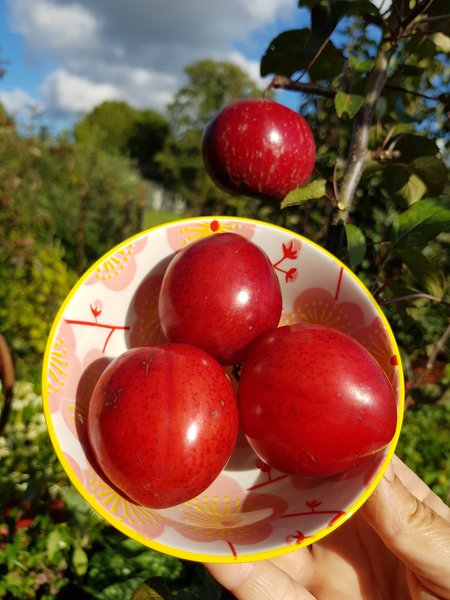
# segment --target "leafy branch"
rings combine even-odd
[[[423,299],[438,303],[450,307],[450,303],[443,299],[435,296],[434,295],[421,292],[416,292],[418,293],[413,293],[388,299],[383,299],[381,304],[386,305],[398,303],[403,302],[407,302],[412,300]]]
[[[334,99],[338,93],[338,90],[313,83],[304,83],[286,76],[280,75],[275,75],[264,91],[264,96],[268,96],[272,89],[281,89]],[[415,96],[439,103],[445,103],[445,99],[440,96],[433,96],[413,90],[408,89],[402,86],[386,83],[384,88],[391,91],[397,91]],[[389,81],[394,77],[390,76]]]
[[[275,75],[263,94],[267,95],[271,89],[282,89],[331,98],[334,98],[336,94],[336,90],[313,83],[303,83],[297,80],[292,80],[290,77],[281,75]]]
[[[335,218],[335,224],[339,221],[347,223],[350,215],[353,210],[356,199],[356,192],[365,167],[370,155],[368,151],[369,143],[369,130],[372,123],[376,105],[386,82],[389,63],[395,48],[390,44],[385,43],[381,46],[372,72],[369,77],[366,87],[362,105],[355,118],[354,123],[349,153],[341,182],[337,201],[338,209]]]
[[[382,30],[382,37],[370,72],[361,96],[344,92],[312,81],[307,83],[291,77],[297,70],[291,52],[297,52],[307,66],[301,70],[302,74],[307,71],[313,80],[315,75],[309,70],[325,50],[337,53],[343,59],[331,42],[331,34],[348,9],[341,3],[315,4],[311,13],[312,26],[309,39],[306,30],[286,32],[273,41],[262,61],[262,74],[266,74],[278,64],[282,65],[282,71],[275,74],[266,91],[281,88],[315,96],[333,99],[338,117],[346,113],[354,121],[349,150],[340,180],[334,182],[335,196],[329,230],[330,234],[326,244],[332,251],[339,253],[343,239],[341,226],[349,223],[350,215],[354,212],[357,199],[357,191],[366,166],[377,154],[369,151],[369,135],[379,101],[385,89],[444,104],[448,101],[444,95],[432,95],[393,83],[392,79],[400,74],[403,67],[398,67],[393,74],[389,72],[398,50],[405,47],[405,40],[412,40],[416,33],[420,35],[419,43],[405,53],[408,58],[429,37],[419,26],[428,19],[427,12],[433,0],[418,0],[412,7],[402,2],[393,2],[389,17],[378,12],[377,16],[364,14],[365,8],[354,13],[365,18],[372,16]],[[384,159],[399,158],[391,154],[383,152]],[[311,55],[307,52],[313,48],[315,52]]]

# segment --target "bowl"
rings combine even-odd
[[[393,455],[401,427],[404,405],[403,373],[398,348],[387,319],[367,289],[348,267],[318,245],[286,229],[251,219],[214,216],[186,219],[165,224],[143,232],[114,247],[82,276],[68,295],[55,319],[47,344],[43,368],[43,389],[44,411],[49,432],[56,453],[70,480],[90,506],[124,534],[153,549],[191,561],[231,563],[261,560],[288,553],[319,540],[347,521],[368,498],[378,483]],[[283,297],[282,325],[305,321],[324,323],[349,333],[363,344],[383,367],[395,391],[398,407],[398,421],[395,435],[387,448],[340,475],[322,479],[303,479],[274,470],[259,460],[241,435],[228,463],[210,487],[197,497],[183,504],[167,509],[153,510],[131,502],[108,484],[97,470],[88,445],[85,426],[90,395],[97,379],[112,359],[131,347],[163,341],[157,317],[157,299],[164,272],[175,252],[195,241],[221,232],[235,232],[251,240],[267,253],[279,278]]]

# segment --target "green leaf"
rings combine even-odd
[[[389,197],[395,194],[400,193],[402,189],[407,183],[409,179],[409,171],[403,166],[394,164],[386,166],[383,171],[381,185],[381,190],[385,196]]]
[[[393,140],[395,150],[401,153],[400,160],[403,162],[409,162],[419,157],[434,156],[438,153],[439,150],[435,142],[435,141],[420,135],[414,134],[404,134]]]
[[[312,58],[308,45],[311,38],[311,31],[307,29],[299,29],[285,31],[272,40],[261,59],[260,72],[262,77],[272,74],[276,74],[291,77],[294,73],[306,69],[310,63]],[[321,53],[320,58],[309,69],[311,80],[318,81],[336,77],[345,62],[341,51],[336,48],[330,40]]]
[[[434,194],[439,194],[442,190],[448,178],[448,173],[447,168],[443,161],[434,156],[422,156],[412,160],[412,167],[416,174],[420,176],[426,183],[429,191]]]
[[[198,597],[194,593],[187,590],[180,595],[178,594],[174,595],[169,588],[165,579],[161,577],[151,577],[137,587],[131,597],[131,600],[194,600]]]
[[[412,248],[400,250],[396,252],[423,289],[427,292],[437,297],[442,298],[445,292],[446,286],[446,280],[444,275],[435,264],[426,257],[423,253],[416,249]]]
[[[47,537],[46,543],[47,549],[47,554],[49,562],[55,562],[58,556],[60,551],[66,544],[64,538],[59,529],[56,528],[51,531]]]
[[[345,229],[347,240],[347,247],[350,264],[353,268],[361,263],[365,255],[366,249],[366,243],[364,235],[359,228],[352,224],[346,224]]]
[[[97,592],[95,596],[96,600],[121,600],[130,598],[134,600],[134,595],[140,580],[136,577],[128,578],[122,581],[118,581],[103,588],[101,592]],[[149,600],[173,600],[173,596],[164,597],[160,595],[141,596],[142,599]]]
[[[425,198],[413,204],[405,211],[397,216],[393,224],[392,237],[392,247],[396,249],[416,247],[417,248],[423,247],[431,240],[441,233],[450,230],[450,198]]]
[[[334,103],[337,116],[340,118],[346,113],[350,119],[354,117],[358,111],[362,104],[363,100],[362,96],[359,95],[349,94],[339,91],[336,95],[334,99]]]
[[[431,38],[433,42],[436,46],[438,50],[446,53],[450,53],[450,37],[441,32],[437,32],[431,36]]]
[[[166,595],[165,597],[160,594],[151,587],[145,582],[142,582],[136,589],[132,595],[131,600],[168,600],[168,598],[172,598],[174,596],[170,595],[170,596]]]
[[[297,188],[288,193],[281,202],[281,208],[297,205],[309,200],[319,199],[326,195],[326,179],[316,179],[303,186]]]
[[[413,204],[425,196],[427,191],[427,186],[420,177],[413,173],[409,176],[408,180],[404,186],[399,190],[400,195],[404,197],[409,205]]]
[[[311,80],[316,82],[335,79],[342,71],[346,61],[341,50],[340,50],[334,45],[332,41],[328,41],[328,42],[322,51],[319,57],[308,70]],[[304,68],[308,66],[310,59],[305,63]]]
[[[332,7],[337,4],[336,10],[342,11],[342,14],[347,13],[355,14],[359,15],[368,13],[371,14],[379,14],[378,8],[368,0],[329,0],[328,3]],[[298,3],[299,8],[306,7],[312,10],[316,5],[320,3],[318,0],[299,0]]]
[[[79,576],[86,574],[88,567],[89,562],[88,557],[81,545],[77,544],[74,549],[72,557],[72,563],[76,574]]]
[[[367,73],[373,69],[375,63],[374,59],[368,59],[362,60],[351,54],[348,58],[348,63],[350,67],[359,73]]]
[[[317,3],[312,7],[311,14],[311,35],[306,48],[306,54],[311,58],[315,55],[318,50],[327,42],[339,22],[346,14],[352,3],[347,0],[336,0],[325,4]]]
[[[310,35],[310,29],[298,29],[285,31],[272,40],[261,60],[260,72],[262,77],[271,74],[277,74],[290,77],[294,72],[298,71],[304,66],[306,61],[305,48]]]

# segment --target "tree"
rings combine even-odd
[[[191,64],[184,69],[187,77],[187,84],[176,93],[174,99],[169,105],[168,114],[174,136],[177,138],[181,136],[187,131],[193,130],[202,131],[215,112],[236,99],[259,96],[261,91],[244,70],[232,63],[207,59]]]
[[[47,141],[19,135],[9,118],[0,121],[0,153],[4,158],[0,165],[0,331],[4,334],[18,361],[18,377],[37,377],[46,341],[54,316],[76,279],[86,268],[117,243],[142,229],[145,184],[126,158],[108,154],[100,149],[59,140]]]
[[[155,155],[162,149],[169,132],[169,125],[165,118],[156,111],[148,109],[140,110],[134,108],[122,101],[106,101],[96,107],[75,125],[74,134],[77,142],[85,144],[94,144],[109,154],[124,156],[135,160],[143,175],[147,177],[157,177],[154,160]]]
[[[315,181],[289,194],[282,203],[280,221],[311,237],[348,262],[363,280],[386,311],[403,350],[411,401],[433,393],[435,398],[442,396],[448,377],[437,378],[435,388],[421,385],[446,355],[445,348],[450,336],[448,321],[448,233],[450,226],[448,171],[444,156],[448,125],[446,118],[449,106],[446,82],[450,62],[444,52],[449,46],[450,20],[442,0],[419,0],[408,3],[397,0],[377,7],[368,1],[358,2],[331,0],[321,2],[306,0],[298,3],[311,11],[311,27],[283,32],[270,42],[261,62],[261,75],[274,75],[268,89],[284,88],[300,94],[301,111],[308,118],[316,137],[318,152]]]
[[[232,63],[207,59],[192,64],[185,68],[187,83],[176,94],[167,111],[168,119],[171,125],[171,136],[167,139],[164,149],[157,157],[164,173],[164,182],[166,186],[179,192],[185,197],[192,211],[198,213],[225,209],[228,201],[228,210],[236,210],[236,200],[217,190],[204,172],[201,154],[201,140],[204,128],[208,122],[217,111],[232,101],[240,98],[260,96],[261,91],[247,73],[238,66]]]

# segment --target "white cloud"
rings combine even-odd
[[[52,72],[43,83],[42,90],[44,101],[50,113],[60,117],[65,113],[78,115],[90,111],[94,107],[104,101],[113,99],[124,100],[135,107],[142,108],[151,106],[162,111],[171,98],[171,93],[164,90],[170,82],[170,78],[165,83],[162,90],[158,90],[158,80],[156,76],[141,69],[131,70],[113,66],[105,75],[104,82],[97,82],[87,77],[80,76],[63,69]],[[116,85],[107,81],[120,81],[121,85]]]
[[[83,113],[89,110],[94,106],[106,100],[112,100],[117,96],[118,91],[114,85],[107,83],[96,83],[91,81],[87,78],[73,74],[62,69],[59,69],[48,76],[42,87],[43,96],[47,103],[64,112],[79,113]]]
[[[258,85],[262,88],[268,83],[267,78],[262,78],[260,75],[260,62],[256,60],[250,60],[238,52],[234,51],[229,54],[226,58],[230,61],[236,64],[246,71]]]
[[[40,113],[43,109],[42,103],[32,97],[25,91],[19,88],[15,88],[7,91],[0,91],[0,101],[3,105],[9,114],[15,117],[22,117],[25,113],[34,112]]]
[[[14,25],[16,30],[23,34],[34,51],[40,51],[46,53],[66,53],[84,47],[91,46],[96,40],[98,24],[94,16],[86,8],[76,3],[65,5],[61,5],[49,0],[41,0],[31,3],[27,0],[15,0],[11,5]]]
[[[128,0],[32,0],[8,0],[14,28],[25,37],[30,57],[50,58],[58,68],[46,78],[42,88],[42,99],[51,115],[59,115],[91,110],[96,103],[112,98],[123,99],[135,106],[163,109],[175,91],[181,87],[184,67],[193,62],[205,58],[231,60],[247,70],[254,79],[259,82],[259,56],[253,60],[236,51],[234,43],[246,45],[253,31],[271,23],[280,15],[286,17],[298,9],[295,0],[210,0]]]

